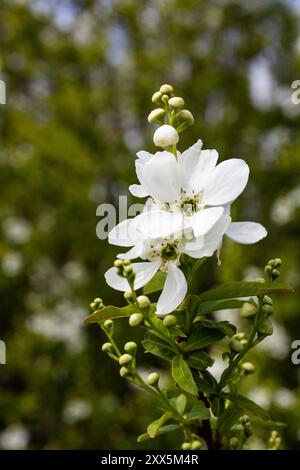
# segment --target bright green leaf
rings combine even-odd
[[[182,415],[184,412],[186,407],[187,401],[187,399],[185,395],[184,394],[180,394],[175,400],[176,405],[175,405],[178,412],[178,413]]]
[[[268,412],[248,398],[242,395],[227,395],[227,398],[232,402],[238,405],[244,409],[250,412],[254,415],[263,419],[268,419],[269,415]]]
[[[198,302],[197,311],[197,315],[202,315],[213,312],[226,309],[232,309],[241,308],[242,306],[245,302],[244,300],[234,299],[227,299],[225,300],[214,300],[203,302]],[[194,322],[195,322],[199,321],[196,316]]]
[[[167,411],[158,419],[149,424],[147,428],[147,432],[150,438],[155,438],[160,429],[165,423],[167,421],[172,417],[172,413]]]
[[[193,351],[195,352],[191,352],[187,355],[186,360],[190,367],[198,369],[205,369],[208,367],[212,366],[214,362],[214,359],[209,356],[210,355],[203,351]]]
[[[211,344],[216,342],[225,337],[224,333],[219,330],[215,330],[211,328],[199,328],[190,335],[186,344],[185,350],[190,351],[204,348]]]
[[[111,306],[107,306],[102,309],[96,311],[92,314],[86,317],[84,320],[85,323],[101,323],[107,320],[108,319],[120,318],[125,317],[129,317],[132,313],[136,313],[137,310],[135,306],[131,305],[127,305],[127,306],[119,308],[120,307]]]
[[[180,424],[171,424],[163,426],[162,426],[159,430],[156,435],[160,435],[172,432],[179,430],[180,430],[184,427]],[[150,437],[148,433],[144,433],[138,437],[137,442],[142,442],[146,440],[150,439]]]
[[[236,328],[234,325],[227,321],[222,321],[206,320],[202,320],[201,323],[201,327],[203,326],[204,327],[216,329],[221,331],[225,336],[232,337],[236,332]]]
[[[198,419],[201,420],[205,420],[210,418],[210,413],[209,409],[205,407],[204,403],[202,401],[198,401],[192,408],[187,418],[189,420],[194,420]]]
[[[143,339],[142,344],[146,351],[150,352],[154,355],[166,360],[170,361],[174,358],[176,354],[169,344],[166,343],[162,340],[149,333],[148,332],[145,336],[144,341]]]
[[[198,391],[197,387],[194,381],[192,373],[189,367],[181,355],[178,355],[173,358],[172,363],[172,377],[182,390],[194,395],[197,395]]]

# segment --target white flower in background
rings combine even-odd
[[[205,256],[211,256],[219,247],[223,236],[231,220],[229,216],[223,216],[207,233],[196,238],[191,236],[191,231],[182,227],[182,214],[163,211],[154,211],[149,210],[133,219],[126,220],[114,228],[109,235],[109,242],[118,245],[132,247],[127,253],[117,255],[122,259],[134,259],[139,257],[147,261],[131,264],[135,275],[134,288],[136,290],[146,285],[159,270],[167,273],[165,284],[157,303],[157,314],[162,315],[170,313],[178,307],[185,297],[187,290],[187,283],[184,275],[179,267],[181,254],[187,254],[194,258],[201,258]],[[114,266],[105,273],[105,278],[108,284],[113,288],[124,292],[130,290],[129,281],[119,275],[117,270]]]
[[[154,143],[156,146],[164,148],[175,145],[177,144],[179,140],[179,136],[175,128],[170,125],[165,124],[161,126],[155,131],[153,138]]]

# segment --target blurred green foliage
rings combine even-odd
[[[118,371],[101,351],[102,333],[98,328],[81,325],[90,300],[99,295],[108,303],[122,303],[122,296],[107,287],[102,274],[111,264],[118,250],[96,237],[96,207],[105,201],[117,204],[119,195],[128,195],[127,184],[135,182],[134,165],[135,152],[143,148],[154,151],[152,136],[154,128],[146,123],[152,93],[164,82],[172,83],[196,117],[196,125],[181,140],[181,150],[201,137],[206,148],[217,148],[221,159],[235,157],[245,158],[251,169],[251,178],[247,189],[234,206],[235,220],[256,220],[267,227],[270,235],[259,244],[248,247],[226,242],[222,251],[222,266],[218,268],[214,258],[206,264],[199,276],[199,287],[204,290],[218,282],[257,277],[268,258],[283,257],[282,279],[299,289],[300,173],[300,105],[291,103],[292,81],[300,78],[299,18],[296,2],[274,0],[243,2],[231,0],[147,0],[2,0],[1,5],[0,34],[0,78],[7,83],[7,105],[0,105],[0,185],[1,189],[0,212],[1,235],[0,254],[1,337],[7,344],[7,364],[0,366],[0,447],[5,448],[114,449],[139,448],[135,438],[157,414],[155,403],[119,378]],[[300,368],[291,363],[291,341],[300,337],[299,295],[279,299],[275,304],[276,333],[252,359],[257,364],[257,374],[246,382],[250,397],[271,408],[272,418],[287,422],[284,438],[286,448],[300,448]],[[143,443],[143,447],[176,448],[178,437],[170,435],[155,442]],[[118,325],[121,343],[138,336],[123,320]],[[161,361],[147,358],[140,350],[140,365],[146,370],[164,367]],[[262,444],[259,436],[251,443],[254,449]]]

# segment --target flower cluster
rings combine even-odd
[[[203,149],[202,141],[198,140],[195,144],[181,153],[177,148],[179,133],[195,121],[190,111],[183,109],[184,99],[173,95],[173,87],[165,84],[152,96],[152,101],[161,106],[150,113],[148,121],[160,124],[153,137],[155,146],[163,148],[154,154],[144,151],[138,152],[135,167],[139,184],[133,184],[128,188],[135,197],[147,198],[143,212],[134,218],[123,221],[109,233],[109,243],[131,249],[118,255],[119,260],[133,260],[140,257],[143,261],[130,264],[134,274],[132,285],[116,265],[105,273],[106,282],[113,288],[125,292],[143,287],[160,271],[166,273],[165,284],[156,306],[156,314],[165,315],[175,310],[183,302],[188,290],[188,285],[183,268],[185,256],[194,260],[212,256],[216,251],[219,255],[224,235],[239,243],[246,244],[256,243],[267,235],[264,226],[254,222],[232,222],[230,211],[231,205],[246,187],[249,175],[249,168],[244,160],[234,158],[218,163],[218,152],[213,149]]]

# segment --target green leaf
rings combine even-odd
[[[289,293],[294,292],[292,288],[288,286],[280,284],[276,284],[271,286],[266,283],[241,281],[243,282],[228,283],[221,285],[214,289],[205,292],[199,296],[200,303],[201,302],[213,300],[218,300],[241,297],[264,295],[264,294],[285,293]]]
[[[198,389],[199,390],[209,395],[215,391],[215,388],[210,381],[202,377],[197,373],[198,374],[193,374],[195,382],[196,382]],[[203,373],[203,371],[200,372]]]
[[[188,420],[194,420],[198,419],[201,420],[205,420],[210,418],[210,413],[209,409],[205,407],[204,403],[200,401],[198,401],[192,408],[187,417]]]
[[[194,381],[192,373],[189,367],[181,355],[178,355],[173,358],[172,363],[172,376],[175,381],[181,389],[193,395],[197,395],[198,391],[197,387]]]
[[[243,409],[240,407],[236,405],[230,405],[218,419],[217,422],[218,428],[221,433],[225,433],[225,434],[231,431],[231,428],[235,425],[238,420],[244,413]]]
[[[287,427],[287,424],[285,423],[269,420],[263,420],[259,418],[256,417],[251,420],[254,425],[258,425],[264,427],[264,428],[274,430],[279,429],[279,430],[285,427]]]
[[[242,395],[227,395],[227,398],[232,402],[238,405],[244,409],[248,411],[254,415],[265,420],[268,419],[269,415],[268,412],[248,398]]]
[[[213,343],[215,343],[225,337],[224,333],[219,330],[215,330],[211,328],[199,328],[190,335],[186,344],[185,349],[187,351],[202,349]]]
[[[194,351],[196,352],[192,352],[187,355],[186,360],[190,367],[198,369],[205,369],[208,367],[212,366],[214,362],[214,359],[209,356],[210,355],[203,351]]]
[[[245,302],[244,300],[234,299],[228,299],[226,300],[214,300],[203,302],[198,302],[197,311],[197,315],[202,315],[213,312],[226,309],[232,309],[241,308],[242,306]],[[195,322],[199,321],[196,316],[194,322]]]
[[[167,421],[173,416],[171,412],[167,411],[161,417],[149,424],[147,428],[147,432],[150,438],[155,438],[160,429],[165,423]]]
[[[102,309],[96,311],[92,314],[86,317],[84,320],[85,323],[101,323],[109,319],[120,318],[125,317],[129,317],[132,313],[136,313],[136,307],[132,305],[127,305],[127,306],[119,308],[120,307],[111,306],[107,306]]]
[[[211,410],[214,416],[217,417],[221,416],[224,413],[225,409],[225,401],[223,397],[218,395],[211,398]]]
[[[186,407],[187,401],[187,399],[185,395],[184,394],[180,394],[175,400],[175,406],[179,414],[182,415],[184,412]]]
[[[201,323],[201,327],[203,326],[204,327],[216,329],[221,331],[225,336],[232,337],[236,332],[236,328],[234,325],[227,321],[222,321],[206,320],[202,320]]]
[[[148,323],[147,321],[147,324],[151,330],[153,334],[157,336],[162,339],[169,338],[171,337],[170,333],[167,327],[164,325],[162,320],[155,315],[151,315],[151,316]]]
[[[148,283],[144,286],[143,291],[144,295],[148,295],[159,291],[163,288],[166,278],[166,273],[164,272],[158,271]]]
[[[159,340],[157,337],[150,333],[146,333],[144,340],[143,339],[142,344],[146,351],[150,352],[154,355],[166,360],[170,361],[174,358],[176,354],[175,352],[169,345],[159,338]]]
[[[179,430],[180,430],[184,427],[180,424],[171,424],[163,426],[159,429],[159,430],[156,435],[160,435],[172,432]],[[150,437],[148,433],[144,433],[137,438],[137,442],[142,442],[146,440],[150,439]]]

